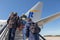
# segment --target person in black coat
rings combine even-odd
[[[7,19],[7,24],[9,29],[9,33],[8,40],[14,40],[16,28],[19,26],[19,21],[18,23],[19,19],[19,16],[18,18],[17,13],[12,12],[11,15],[10,14],[8,21]]]

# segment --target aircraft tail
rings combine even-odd
[[[32,19],[32,21],[36,22],[40,20],[41,13],[42,9],[42,2],[39,2],[34,6],[25,14],[27,17]]]

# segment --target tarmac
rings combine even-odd
[[[46,40],[60,40],[60,37],[56,36],[54,37],[46,37],[45,36]]]

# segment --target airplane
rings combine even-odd
[[[44,4],[41,2],[39,2],[29,10],[27,11],[29,12],[25,13],[26,16],[31,18],[33,22],[36,22],[42,29],[43,25],[45,25],[47,23],[52,21],[58,18],[60,18],[60,12],[58,12],[54,14],[47,17],[41,19],[42,6]]]
[[[0,30],[2,30],[2,28],[6,25],[6,21],[8,20],[0,20]]]
[[[31,18],[33,22],[36,22],[40,28],[42,28],[44,24],[45,25],[47,23],[52,21],[58,18],[60,18],[60,12],[58,12],[52,15],[42,19],[41,18],[42,6],[43,3],[42,2],[38,2],[37,4],[33,6],[30,10],[27,10],[29,11],[23,14],[25,15],[29,18]],[[4,22],[2,23],[6,22],[4,23],[7,23],[7,20],[4,21],[3,19]]]

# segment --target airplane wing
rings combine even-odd
[[[53,15],[43,19],[37,22],[39,26],[42,26],[47,23],[58,18],[60,18],[60,12],[58,13],[57,13]]]
[[[42,2],[39,2],[34,6],[26,13],[25,14],[27,17],[32,19],[32,21],[36,22],[40,20],[41,13],[42,9]]]

